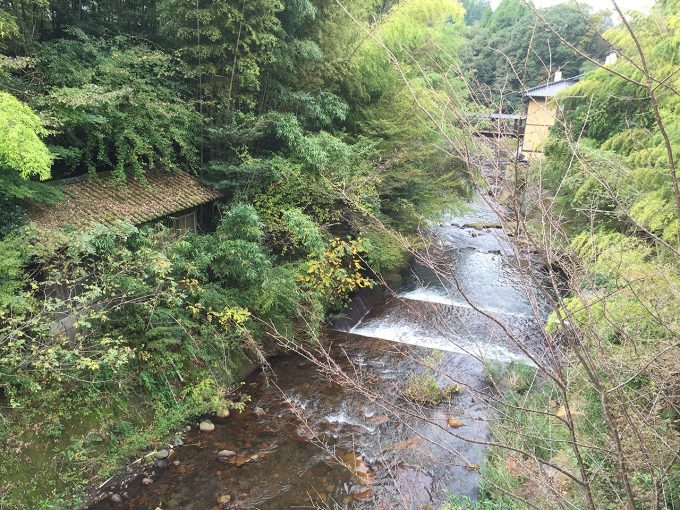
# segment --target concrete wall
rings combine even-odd
[[[550,127],[556,122],[556,107],[553,101],[548,101],[544,98],[530,98],[527,109],[526,125],[522,147],[522,152],[529,158],[538,158],[543,157],[543,152],[542,147],[548,135]]]
[[[331,322],[331,328],[339,331],[348,332],[363,319],[378,302],[384,299],[389,290],[383,285],[378,285],[372,288],[363,288],[354,296],[348,307]]]

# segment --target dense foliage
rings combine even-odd
[[[73,508],[85,486],[116,471],[129,456],[162,440],[193,416],[242,408],[232,391],[244,367],[263,362],[268,354],[315,339],[324,321],[358,291],[403,268],[420,225],[469,192],[469,168],[444,149],[446,134],[466,145],[459,121],[467,113],[510,98],[518,106],[520,89],[544,82],[559,68],[566,77],[589,71],[578,84],[560,98],[560,118],[545,148],[546,159],[529,167],[523,189],[543,215],[526,232],[539,232],[543,248],[563,266],[571,292],[547,323],[547,333],[557,346],[565,338],[563,389],[526,365],[487,366],[489,381],[502,388],[497,421],[479,508],[495,509],[545,508],[554,503],[528,481],[549,463],[575,473],[579,462],[602,508],[621,508],[626,497],[635,500],[630,508],[680,507],[679,472],[673,460],[679,445],[677,351],[679,298],[680,194],[677,157],[680,147],[680,3],[663,0],[649,14],[630,17],[637,41],[624,25],[611,28],[610,16],[570,2],[536,10],[522,0],[502,0],[494,11],[487,0],[137,0],[0,0],[0,313],[0,508]],[[111,172],[118,185],[156,169],[188,171],[225,195],[211,232],[181,233],[160,225],[97,225],[82,231],[38,231],[25,213],[36,202],[53,203],[63,198],[50,179]],[[586,507],[582,487],[554,473],[562,508]],[[406,380],[413,401],[440,402],[434,378]],[[612,69],[595,70],[582,54],[601,60],[612,44],[622,56]],[[564,428],[566,403],[576,411],[572,429]],[[579,460],[570,444],[589,445]],[[453,508],[478,504],[458,501]]]
[[[418,103],[431,103],[445,89],[441,63],[454,59],[463,41],[463,7],[455,0],[352,1],[343,7],[333,0],[237,1],[140,0],[136,1],[0,1],[0,201],[4,219],[0,231],[0,397],[3,408],[0,433],[4,446],[0,469],[0,508],[72,507],[81,487],[94,476],[103,477],[135,451],[166,436],[191,416],[241,405],[229,399],[228,388],[235,383],[242,368],[291,343],[311,340],[328,314],[344,305],[353,292],[404,266],[407,256],[392,234],[410,236],[424,219],[467,192],[461,163],[435,149],[441,137],[423,125]],[[121,224],[68,232],[35,230],[23,212],[32,202],[60,200],[59,190],[40,181],[110,171],[119,185],[157,168],[191,172],[226,195],[214,232],[180,235],[161,226]],[[412,60],[408,69],[396,70],[388,51]],[[415,82],[412,89],[405,87],[402,72]]]
[[[680,64],[680,4],[674,0],[657,3],[648,15],[631,15],[630,28],[622,24],[603,34],[619,52],[618,63],[590,72],[558,98],[561,114],[545,147],[546,160],[533,163],[526,186],[544,190],[546,201],[540,212],[543,226],[533,225],[549,241],[548,252],[566,269],[571,293],[548,321],[548,333],[568,344],[565,354],[565,391],[552,381],[534,380],[532,390],[508,388],[509,405],[502,406],[503,425],[496,431],[499,442],[533,454],[539,459],[576,473],[579,466],[596,475],[586,484],[596,505],[587,505],[585,489],[557,473],[552,479],[567,503],[578,508],[677,508],[680,504],[680,472],[678,462],[680,396],[677,366],[680,331],[680,221],[677,160],[680,149],[680,82],[677,71]],[[523,508],[548,505],[545,492],[531,490],[539,464],[501,448],[493,448],[487,469],[489,508]],[[570,439],[565,406],[571,408],[574,437]],[[581,459],[566,445],[572,440],[579,444]],[[516,375],[496,374],[497,380],[516,380]],[[518,437],[517,429],[528,431],[527,436]],[[513,406],[521,400],[524,410]]]
[[[478,83],[490,87],[494,98],[500,91],[505,95],[516,94],[524,89],[547,81],[555,71],[562,70],[564,78],[574,76],[592,67],[584,58],[576,54],[552,31],[545,25],[550,25],[569,43],[595,59],[602,59],[609,48],[600,35],[609,22],[608,12],[588,12],[589,6],[568,2],[540,9],[538,17],[526,3],[520,0],[503,0],[494,11],[485,10],[475,3],[476,9],[481,13],[469,21],[474,25],[470,29],[470,43],[465,53],[469,56],[468,65]],[[584,20],[584,12],[588,18]]]
[[[679,21],[673,10],[674,2],[659,6],[650,16],[636,19],[634,27],[652,77],[663,83],[653,82],[661,127],[657,121],[653,103],[645,86],[646,78],[638,61],[636,44],[623,26],[612,30],[605,35],[629,58],[620,58],[614,69],[626,79],[602,69],[590,73],[570,90],[561,102],[564,106],[564,127],[556,132],[546,151],[549,155],[547,177],[550,187],[556,189],[562,184],[559,196],[562,204],[569,209],[583,211],[579,223],[595,214],[611,227],[629,234],[641,229],[666,240],[673,248],[678,246],[680,233],[678,191],[675,187],[672,168],[680,150],[680,121],[678,115],[680,100],[677,91],[680,84],[675,71],[680,63]],[[669,152],[676,156],[669,161]],[[568,163],[570,172],[563,171]]]

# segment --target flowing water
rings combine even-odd
[[[479,467],[484,463],[489,411],[484,398],[490,391],[484,379],[483,363],[519,361],[531,363],[526,354],[540,353],[541,337],[535,314],[544,316],[548,309],[544,300],[532,298],[537,285],[529,282],[527,264],[520,268],[512,254],[512,244],[503,235],[496,216],[478,197],[467,214],[448,217],[433,230],[432,257],[414,262],[397,295],[386,295],[358,321],[337,321],[345,331],[328,330],[324,340],[335,367],[323,371],[302,356],[291,354],[273,360],[270,374],[253,373],[242,388],[252,399],[245,412],[213,421],[217,427],[212,433],[189,432],[184,446],[175,449],[166,467],[148,466],[145,473],[155,481],[145,487],[139,478],[118,489],[122,502],[102,501],[94,509],[192,509],[201,510],[235,508],[280,509],[298,508],[413,509],[438,508],[448,493],[476,498],[479,486]],[[435,376],[440,386],[458,384],[461,389],[450,401],[433,409],[420,406],[400,397],[412,374],[423,372]],[[423,358],[436,365],[436,372],[422,366]],[[230,450],[236,454],[219,459],[218,451]],[[449,427],[450,416],[465,426]]]

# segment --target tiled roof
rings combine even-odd
[[[553,97],[563,90],[577,83],[583,75],[583,74],[555,82],[551,82],[544,85],[540,85],[526,90],[523,94],[528,97]]]
[[[135,224],[140,224],[219,199],[222,195],[211,188],[202,184],[194,177],[184,172],[178,171],[173,172],[158,170],[146,172],[145,177],[146,181],[130,177],[122,184],[117,183],[109,172],[92,176],[88,175],[51,182],[50,184],[59,187],[64,195],[62,200],[53,205],[33,204],[29,206],[28,217],[41,230],[51,230],[68,226],[78,229],[97,223],[110,224],[117,220],[123,219]]]

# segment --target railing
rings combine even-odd
[[[523,138],[525,129],[526,117],[521,115],[492,113],[488,114],[472,113],[468,117],[476,133],[482,136],[494,138],[506,137],[519,138]]]

